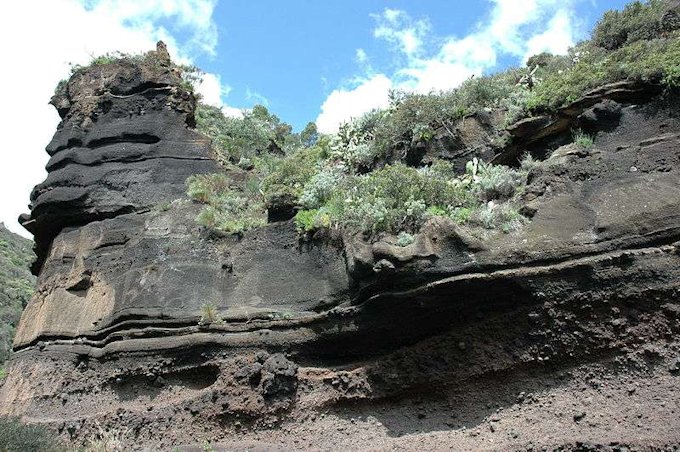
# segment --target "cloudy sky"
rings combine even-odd
[[[471,76],[521,64],[528,56],[545,50],[558,54],[586,35],[604,10],[623,7],[625,0],[481,0],[477,1],[423,0],[102,0],[23,0],[2,2],[0,9],[0,47],[5,67],[0,72],[2,149],[0,153],[0,220],[12,230],[28,236],[15,219],[26,210],[31,187],[43,180],[47,155],[44,151],[59,121],[56,112],[47,104],[57,82],[69,73],[69,63],[85,64],[94,56],[116,50],[134,53],[154,49],[156,40],[163,39],[176,59],[196,64],[207,72],[200,90],[206,102],[223,107],[227,114],[261,103],[299,130],[309,121],[315,121],[322,131],[331,132],[344,120],[387,103],[388,90],[395,88],[419,92],[452,88]]]

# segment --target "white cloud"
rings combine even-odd
[[[477,68],[471,67],[461,62],[433,59],[429,60],[422,60],[415,62],[412,66],[399,71],[402,80],[397,85],[397,89],[421,93],[427,93],[433,91],[443,91],[458,86],[473,75],[477,75],[481,72],[481,68]]]
[[[195,91],[202,96],[202,100],[205,104],[220,107],[224,105],[222,98],[222,96],[227,96],[231,90],[229,86],[222,84],[220,74],[204,73],[206,74],[202,74],[200,82],[196,84]]]
[[[337,129],[339,122],[383,105],[389,88],[421,93],[448,90],[456,87],[474,75],[481,75],[495,68],[500,57],[514,57],[518,63],[524,63],[529,56],[544,51],[564,54],[575,41],[576,27],[572,21],[574,0],[525,0],[519,5],[517,0],[491,0],[492,7],[486,20],[481,21],[473,31],[466,36],[438,38],[430,35],[431,28],[427,19],[413,20],[404,10],[386,9],[380,14],[371,15],[376,21],[374,37],[386,41],[397,54],[395,61],[399,66],[391,75],[371,76],[374,68],[368,67],[361,83],[353,85],[351,89],[337,89],[329,95],[317,120],[317,126],[323,131],[332,131]],[[374,91],[376,80],[380,80],[381,91]],[[368,58],[364,51],[360,59],[357,52],[357,61]],[[437,47],[427,46],[431,42],[438,42]]]
[[[357,48],[356,51],[355,58],[358,63],[364,63],[369,59],[365,50],[361,48]]]
[[[185,47],[192,52],[200,51],[214,55],[218,37],[217,27],[212,18],[212,14],[217,2],[216,0],[181,0],[177,1],[159,0],[94,0],[87,3],[89,12],[103,17],[107,17],[115,23],[122,24],[131,29],[146,30],[153,34],[155,29],[162,29],[156,25],[159,20],[170,20],[173,26],[179,30],[188,31],[192,37],[185,43]]]
[[[330,94],[321,107],[321,112],[316,121],[318,130],[323,133],[334,133],[342,123],[359,116],[375,108],[386,108],[389,104],[389,92],[393,84],[388,77],[381,73],[370,78],[359,81],[352,89],[336,89]]]
[[[0,71],[0,86],[3,86],[3,107],[0,111],[0,123],[7,132],[3,136],[3,151],[0,155],[0,192],[2,196],[0,207],[0,220],[13,230],[28,235],[15,221],[19,214],[26,211],[30,190],[45,178],[44,166],[49,158],[44,150],[56,128],[59,119],[55,110],[47,104],[58,81],[69,74],[69,63],[86,64],[94,56],[113,51],[136,53],[154,49],[156,40],[163,39],[174,57],[186,62],[197,52],[214,53],[217,40],[216,27],[212,19],[215,0],[153,0],[141,2],[137,0],[90,1],[84,4],[76,0],[23,0],[1,3],[0,8],[0,41],[4,43],[2,55],[6,70]],[[211,101],[217,102],[218,94],[224,94],[208,75]],[[176,39],[177,31],[190,38],[181,42]]]
[[[235,107],[226,106],[226,105],[221,107],[222,112],[225,116],[229,117],[238,118],[242,118],[244,115],[244,109],[240,109]]]
[[[425,20],[414,21],[403,11],[386,8],[382,14],[376,14],[372,16],[379,23],[373,33],[376,38],[384,39],[394,45],[401,51],[407,55],[414,55],[421,49],[424,40],[430,28],[429,22]]]
[[[527,61],[529,57],[543,52],[547,52],[555,54],[565,54],[575,41],[575,31],[570,19],[568,10],[559,10],[553,17],[549,23],[547,29],[542,33],[534,36],[527,42],[526,51],[524,55],[523,61]]]
[[[487,22],[482,22],[474,32],[461,38],[447,38],[435,54],[425,58],[412,57],[408,60],[407,65],[396,72],[396,76],[400,78],[399,88],[423,93],[435,90],[443,90],[455,88],[472,75],[480,75],[495,67],[501,55],[522,58],[521,64],[530,56],[544,50],[556,53],[565,53],[574,41],[574,25],[571,21],[569,11],[570,0],[565,0],[559,3],[555,0],[525,0],[520,8],[515,0],[494,0],[494,4]],[[552,18],[546,28],[545,21],[552,14]]]
[[[476,35],[476,39],[480,41],[486,41],[505,52],[517,55],[522,53],[522,40],[521,27],[527,24],[534,22],[540,18],[540,14],[542,9],[552,2],[551,0],[523,0],[520,8],[516,0],[494,0],[494,6],[491,13],[491,21]]]

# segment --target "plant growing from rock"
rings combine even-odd
[[[583,149],[590,149],[594,144],[594,139],[592,136],[585,133],[580,130],[576,130],[573,135],[573,139],[575,144]]]
[[[635,1],[626,5],[622,11],[615,10],[607,11],[597,23],[593,32],[593,44],[608,50],[614,50],[636,41],[652,39],[659,36],[663,29],[661,21],[663,12],[668,3],[661,0],[650,0],[646,2]]]
[[[665,7],[660,0],[653,0],[644,4],[636,2],[622,12],[605,15],[596,28],[592,40],[579,43],[562,56],[543,53],[529,58],[527,67],[470,79],[454,90],[426,95],[391,92],[389,108],[370,112],[343,125],[337,135],[323,136],[309,125],[301,135],[294,134],[286,124],[259,105],[239,118],[225,118],[217,108],[201,106],[197,112],[198,129],[213,139],[218,155],[223,162],[238,162],[253,175],[245,190],[219,187],[224,181],[216,180],[198,185],[190,196],[208,205],[198,218],[203,225],[235,233],[264,224],[266,209],[285,206],[291,214],[298,209],[294,220],[299,231],[309,232],[322,227],[343,228],[371,235],[382,232],[413,233],[430,217],[446,216],[458,223],[510,231],[525,223],[517,211],[517,200],[523,189],[528,173],[539,164],[529,156],[522,160],[518,169],[472,161],[463,175],[457,174],[447,162],[435,162],[429,166],[416,168],[404,164],[412,147],[442,134],[456,136],[455,123],[471,113],[485,108],[506,111],[506,125],[532,113],[553,111],[579,98],[592,89],[609,82],[631,80],[662,84],[668,87],[680,86],[680,40],[676,30],[662,24],[661,13]],[[593,137],[578,132],[574,137],[576,144],[586,149],[593,145]],[[211,184],[218,185],[217,196],[205,195]]]
[[[240,234],[248,230],[266,225],[266,207],[259,193],[248,193],[242,190],[237,190],[231,187],[228,175],[221,173],[191,176],[187,181],[187,194],[193,200],[206,205],[198,215],[197,222],[205,227],[228,233]]]
[[[126,53],[117,51],[115,52],[108,52],[102,55],[92,56],[91,61],[84,65],[70,63],[70,76],[88,70],[93,67],[107,65],[117,63],[140,64],[157,67],[166,66],[180,74],[181,79],[180,86],[187,91],[193,93],[197,84],[201,82],[203,73],[200,69],[192,65],[178,64],[172,61],[166,59],[156,51],[136,54]],[[55,88],[55,94],[59,93],[66,88],[68,81],[67,79],[60,80]]]
[[[494,200],[498,203],[511,203],[520,186],[524,184],[526,172],[500,166],[485,164],[475,159],[469,165],[466,175],[455,176],[452,165],[444,162],[437,162],[429,168],[417,169],[401,164],[389,165],[364,175],[345,175],[335,180],[336,186],[331,196],[316,202],[313,209],[300,210],[295,219],[301,231],[309,231],[322,226],[338,227],[373,234],[380,232],[405,233],[416,232],[428,218],[435,216],[448,216],[461,225],[472,219],[472,213],[487,201]],[[500,227],[502,222],[496,221],[495,215],[493,221],[482,222],[487,228]]]
[[[522,216],[514,205],[510,203],[502,203],[498,204],[491,201],[478,208],[471,216],[470,221],[480,225],[487,229],[499,229],[506,233],[514,231],[520,228],[527,222],[526,218]]]
[[[396,244],[401,247],[405,247],[410,245],[414,243],[415,239],[414,235],[404,231],[401,231],[398,236]]]
[[[201,316],[198,323],[201,325],[220,324],[224,323],[223,319],[219,315],[217,308],[214,304],[210,303],[206,303],[201,306]]]

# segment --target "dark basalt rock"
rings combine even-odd
[[[470,131],[457,145],[439,140],[452,159],[466,160],[469,149],[492,149],[497,161],[515,162],[521,146],[554,143],[556,149],[532,172],[522,200],[532,221],[518,232],[474,234],[441,217],[427,223],[410,246],[398,247],[388,234],[373,242],[335,231],[300,240],[286,213],[276,213],[271,224],[238,237],[209,234],[194,222],[200,207],[184,196],[184,181],[189,174],[221,171],[210,155],[210,142],[192,129],[194,98],[179,87],[179,79],[169,64],[115,63],[79,72],[53,100],[64,120],[50,145],[49,177],[32,192],[32,213],[21,220],[37,237],[39,289],[25,310],[17,332],[7,380],[0,386],[0,414],[21,416],[50,425],[77,443],[100,429],[135,429],[134,447],[170,448],[220,431],[224,438],[252,433],[285,435],[287,426],[323,422],[309,413],[324,412],[336,422],[378,422],[387,448],[426,430],[446,438],[465,436],[461,449],[492,446],[511,450],[546,441],[558,448],[576,438],[601,443],[625,440],[626,445],[679,444],[676,413],[643,402],[660,394],[676,406],[680,397],[675,378],[678,346],[680,275],[680,104],[675,93],[659,94],[658,87],[623,83],[600,88],[553,117],[531,118],[508,129],[515,138],[512,145],[494,149],[492,133],[477,135],[495,116],[468,118]],[[638,417],[618,417],[619,430],[599,428],[597,409],[615,406],[618,411],[644,410],[654,430],[639,427]],[[597,134],[591,150],[555,144],[577,124]],[[203,304],[213,303],[224,321],[198,325]],[[629,393],[630,381],[644,375],[654,381],[648,394]],[[584,397],[568,398],[578,391],[594,399],[588,408],[578,405]],[[357,445],[335,435],[329,448]],[[478,432],[492,414],[505,420]],[[428,147],[422,157],[434,156]]]
[[[423,163],[428,163],[437,158],[446,160],[452,163],[457,171],[464,172],[466,163],[476,157],[486,161],[494,157],[498,144],[503,138],[501,125],[504,120],[504,112],[483,110],[467,115],[450,126],[442,126],[435,130],[434,136],[429,140],[415,143],[410,149],[406,157],[406,162],[411,165],[417,166]]]
[[[297,387],[297,376],[298,366],[294,363],[290,361],[282,354],[278,353],[271,356],[263,363],[262,367],[261,388],[265,397],[273,397],[279,395],[287,395],[295,391]]]
[[[185,180],[191,174],[219,171],[219,167],[210,157],[210,141],[188,127],[195,123],[193,116],[195,101],[194,96],[181,87],[181,74],[171,65],[166,53],[159,50],[148,54],[143,63],[123,60],[78,71],[50,101],[59,111],[62,121],[46,151],[52,156],[47,165],[49,175],[44,182],[35,187],[31,195],[31,214],[21,216],[20,221],[35,237],[37,260],[32,270],[37,274],[45,261],[51,242],[65,228],[87,224],[95,221],[150,209],[159,204],[183,197]]]
[[[661,85],[652,80],[645,83],[632,80],[625,80],[601,86],[586,93],[583,97],[560,109],[554,114],[524,119],[508,127],[511,138],[511,144],[493,157],[491,162],[516,166],[522,153],[528,151],[542,158],[547,157],[551,151],[572,141],[572,132],[580,127],[584,127],[591,132],[614,130],[619,116],[619,104],[628,105],[642,105],[653,99],[663,91]]]

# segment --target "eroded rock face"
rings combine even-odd
[[[152,52],[144,64],[125,60],[111,64],[99,65],[77,72],[50,102],[59,110],[62,121],[47,150],[51,157],[47,165],[48,178],[34,189],[31,195],[31,215],[20,220],[36,237],[38,258],[33,272],[39,272],[47,256],[51,242],[64,228],[79,226],[126,213],[142,211],[183,196],[185,179],[191,174],[216,171],[217,167],[209,156],[210,142],[188,128],[194,125],[195,98],[181,87],[181,74],[172,65],[166,53]]]
[[[102,426],[130,433],[129,444],[159,447],[222,440],[230,447],[272,446],[338,448],[369,447],[379,440],[384,447],[433,448],[446,444],[462,449],[492,447],[515,449],[541,445],[575,447],[574,437],[600,444],[679,446],[677,363],[680,327],[680,125],[677,95],[669,93],[646,99],[623,95],[618,87],[601,90],[614,96],[589,97],[557,120],[591,125],[597,133],[594,147],[586,150],[570,145],[559,147],[533,171],[523,199],[532,221],[518,232],[475,235],[442,218],[428,222],[411,246],[398,247],[390,236],[371,244],[358,237],[328,235],[301,242],[287,220],[235,237],[216,237],[196,226],[197,207],[184,197],[184,179],[190,174],[220,170],[210,157],[210,143],[192,130],[193,98],[181,89],[171,66],[145,67],[114,65],[93,68],[70,81],[65,92],[53,101],[64,119],[48,150],[52,155],[48,180],[36,188],[27,227],[36,234],[40,256],[38,291],[23,314],[7,379],[0,389],[0,412],[48,424],[77,443]],[[511,128],[516,137],[507,159],[523,144],[558,142],[568,126],[546,118]],[[199,326],[202,305],[213,303],[226,322]],[[668,405],[644,408],[658,386]],[[607,415],[616,418],[618,429],[608,429]],[[629,391],[633,382],[648,389]],[[638,411],[650,421],[642,427]]]

